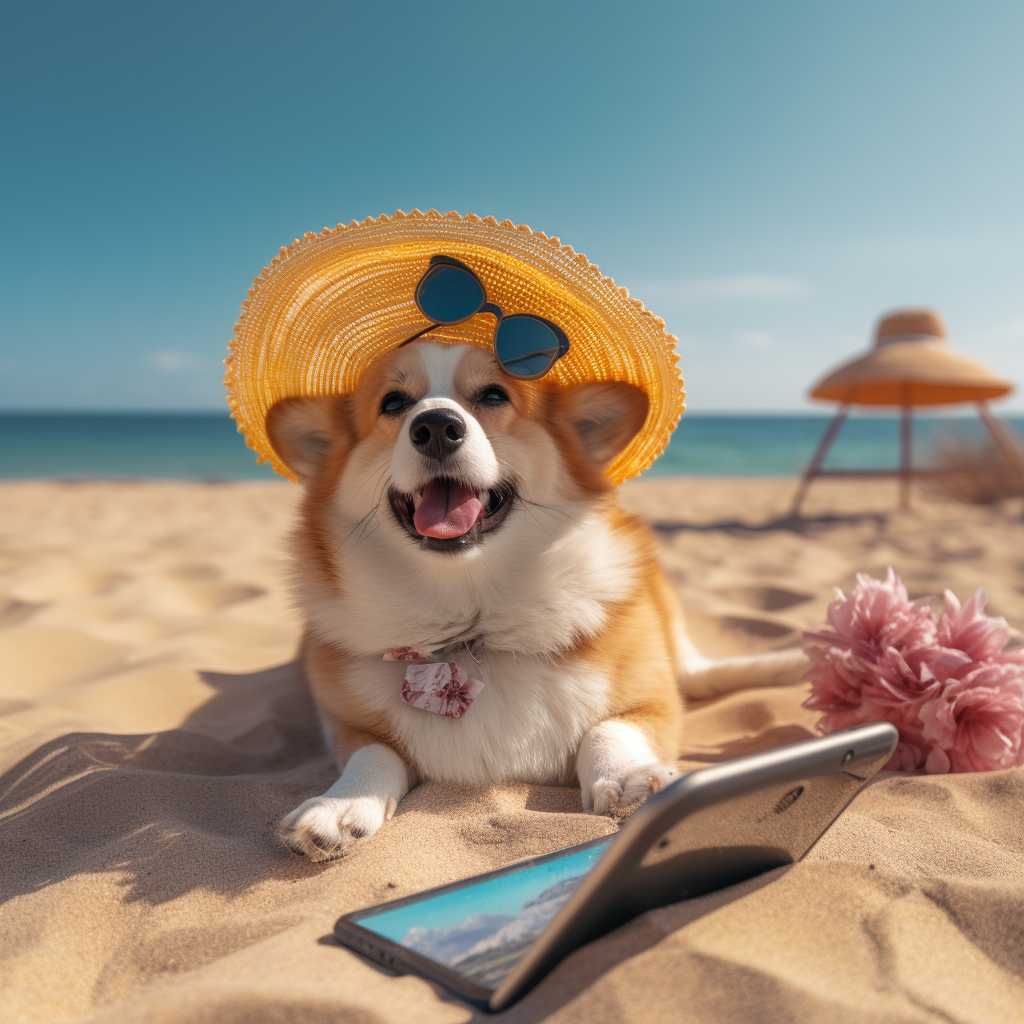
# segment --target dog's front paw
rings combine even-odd
[[[289,849],[314,861],[324,861],[342,856],[355,840],[374,834],[394,809],[392,800],[386,803],[377,797],[341,797],[319,796],[306,801],[284,818],[279,825],[279,835]]]
[[[598,814],[607,814],[617,807],[624,807],[650,794],[655,793],[680,776],[680,770],[664,764],[655,763],[625,768],[622,774],[612,778],[606,777],[599,778],[590,788],[589,794],[584,790],[583,794],[584,808]]]

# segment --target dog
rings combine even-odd
[[[649,401],[642,389],[617,380],[568,386],[515,379],[504,373],[493,354],[471,345],[443,344],[424,338],[390,352],[366,370],[356,390],[345,396],[284,399],[269,409],[266,427],[274,450],[305,487],[300,516],[292,541],[292,588],[306,625],[300,656],[340,777],[325,793],[305,801],[282,820],[278,832],[288,848],[315,861],[332,859],[381,828],[407,793],[422,779],[474,785],[513,781],[555,785],[580,784],[584,810],[603,815],[658,790],[676,777],[686,696],[704,697],[748,686],[794,682],[805,668],[798,651],[711,662],[688,640],[678,599],[659,567],[655,538],[642,521],[622,510],[604,470],[646,422]],[[484,686],[460,719],[419,709],[401,699],[407,664],[384,659],[397,648],[427,653],[436,662],[455,662]]]

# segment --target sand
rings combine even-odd
[[[440,988],[415,976],[396,977],[334,944],[331,927],[339,914],[612,832],[614,822],[582,813],[578,790],[517,785],[472,790],[430,783],[411,793],[392,822],[339,863],[311,866],[277,845],[273,824],[305,797],[320,792],[335,778],[293,660],[298,629],[282,583],[282,537],[292,517],[296,492],[289,484],[81,483],[21,482],[1,485],[0,575],[0,1000],[4,1021],[270,1021],[463,1022],[483,1017]],[[804,861],[711,896],[651,912],[573,955],[502,1019],[513,1021],[1024,1021],[1024,774],[1023,770],[932,778],[885,773],[861,794]],[[984,585],[993,611],[1024,627],[1024,524],[1020,500],[981,509],[921,498],[910,512],[895,512],[893,485],[835,482],[816,484],[799,525],[782,518],[793,481],[656,479],[625,486],[624,501],[655,523],[698,642],[712,655],[781,648],[821,621],[832,587],[894,564],[916,596],[950,587],[962,597]],[[742,693],[692,707],[685,737],[686,763],[712,761],[810,736],[814,718],[800,707],[803,686]]]

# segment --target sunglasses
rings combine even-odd
[[[484,286],[470,268],[452,257],[436,255],[431,258],[429,267],[417,285],[415,299],[419,311],[436,325],[451,325],[460,323],[481,312],[492,314],[497,318],[493,342],[495,354],[503,370],[510,375],[521,380],[535,380],[548,373],[556,361],[569,352],[570,344],[565,332],[550,320],[531,314],[513,314],[506,317],[498,306],[487,301]],[[433,328],[426,328],[402,344],[407,344]]]

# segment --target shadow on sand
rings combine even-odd
[[[323,869],[286,854],[275,838],[275,822],[309,794],[322,791],[333,781],[331,757],[325,751],[312,701],[296,662],[240,676],[206,671],[200,675],[217,692],[175,729],[139,735],[74,732],[45,742],[0,777],[0,846],[5,864],[0,876],[0,900],[5,901],[78,874],[122,872],[126,902],[164,903],[197,888],[236,895],[268,876],[305,877]]]
[[[881,533],[888,524],[890,516],[886,513],[858,513],[854,514],[832,514],[813,516],[793,516],[788,514],[774,517],[759,523],[735,519],[724,519],[707,522],[689,522],[682,520],[652,520],[649,525],[660,534],[667,537],[682,531],[715,533],[722,532],[731,535],[737,535],[787,531],[800,536],[809,536],[822,533],[832,528],[868,524],[876,526]]]
[[[686,749],[680,754],[680,760],[713,763],[717,763],[775,748],[784,745],[814,738],[815,734],[804,726],[795,724],[769,727],[753,735],[743,737],[714,747]]]

